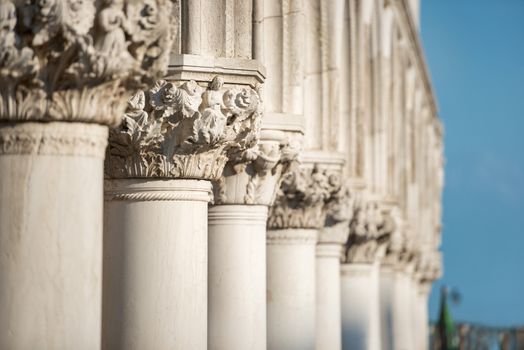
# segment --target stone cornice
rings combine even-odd
[[[110,133],[110,140],[106,162],[106,175],[110,178],[176,178],[218,180],[222,174],[224,167],[229,159],[243,159],[250,157],[258,141],[262,112],[262,107],[258,92],[248,85],[230,85],[227,76],[216,76],[204,87],[193,81],[158,81],[154,87],[144,92],[139,92],[130,99],[124,120],[121,126]]]
[[[269,211],[268,229],[285,229],[292,228],[319,229],[324,226],[327,214],[327,210],[331,201],[335,200],[337,194],[341,189],[341,173],[343,160],[319,152],[311,153],[304,153],[303,162],[300,167],[286,175],[283,179],[274,204]]]
[[[184,54],[173,54],[170,59],[168,71],[168,75],[170,79],[179,80],[193,80],[199,82],[206,82],[211,80],[214,76],[219,75],[228,76],[228,81],[232,84],[237,84],[248,85],[254,88],[258,85],[264,83],[266,75],[265,68],[259,61],[250,59],[230,58],[213,57]]]
[[[115,125],[120,123],[127,99],[132,92],[164,74],[167,65],[172,39],[170,24],[172,20],[171,9],[172,3],[168,0],[149,0],[100,2],[90,1],[55,0],[31,2],[2,0],[0,4],[0,39],[0,121],[69,121]]]

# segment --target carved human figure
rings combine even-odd
[[[112,73],[131,67],[134,60],[129,53],[124,30],[127,26],[126,17],[123,11],[123,0],[106,0],[107,7],[100,11],[98,18],[98,27],[101,32],[95,43],[95,48],[104,56],[110,58],[112,63],[105,69]]]
[[[17,21],[16,16],[16,11],[15,7],[11,2],[7,1],[0,1],[0,36],[2,39],[2,46],[9,47],[14,47],[16,42],[16,37],[14,31],[15,26]]]
[[[32,50],[25,47],[20,50],[17,47],[19,39],[14,31],[17,23],[17,18],[16,9],[13,3],[7,0],[0,0],[0,66],[11,69],[11,75],[16,78],[19,74],[18,71],[30,72],[37,68],[37,63],[34,58]],[[8,71],[6,70],[1,75]]]
[[[203,99],[201,107],[202,113],[202,117],[199,124],[199,138],[202,137],[209,143],[214,143],[219,140],[222,135],[227,122],[227,117],[223,114],[222,110],[226,109],[223,99],[223,92],[220,91],[224,83],[222,78],[217,76],[211,82],[208,89],[204,93],[202,97]]]
[[[144,91],[140,90],[130,98],[128,102],[127,109],[126,113],[124,117],[124,122],[129,126],[130,123],[135,123],[141,128],[147,125],[148,121],[148,112],[144,111],[145,105],[145,96]]]

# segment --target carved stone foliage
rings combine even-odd
[[[283,177],[294,168],[297,164],[298,149],[288,142],[281,143],[261,141],[255,148],[249,149],[243,152],[237,157],[230,160],[226,166],[222,177],[213,183],[214,187],[214,204],[243,204],[270,205],[273,203],[278,188]]]
[[[395,230],[395,232],[387,239],[385,244],[386,248],[385,255],[382,260],[382,264],[391,266],[397,269],[403,270],[409,267],[415,267],[416,261],[419,255],[418,252],[413,249],[412,239],[407,235],[405,231],[399,230]]]
[[[328,203],[326,212],[326,218],[324,226],[320,232],[319,237],[319,243],[333,243],[342,244],[346,243],[350,231],[349,228],[349,224],[353,216],[357,199],[355,194],[351,193],[350,187],[347,183],[342,186],[340,190],[333,195],[333,199]]]
[[[219,178],[225,165],[229,158],[242,158],[251,157],[252,149],[257,143],[260,126],[261,110],[258,93],[249,87],[224,87],[223,78],[216,76],[206,89],[200,86],[194,81],[174,82],[160,80],[149,90],[135,94],[129,101],[122,125],[110,132],[110,140],[106,162],[106,175],[111,178],[128,178],[145,177],[202,179],[215,180]]]
[[[326,219],[328,205],[332,201],[334,201],[341,188],[341,181],[338,172],[322,169],[317,165],[312,168],[300,168],[287,174],[283,179],[280,187],[278,191],[274,205],[270,209],[268,223],[268,229],[307,228],[313,228],[318,229],[323,227]]]
[[[350,233],[346,246],[346,263],[372,263],[381,255],[385,249],[385,244],[395,229],[395,223],[389,212],[384,212],[377,202],[373,201],[369,201],[359,200],[355,205],[354,215],[349,225],[350,229]]]
[[[28,120],[57,121],[78,121],[117,125],[121,120],[128,94],[164,74],[171,46],[172,38],[170,25],[172,4],[170,0],[42,0],[20,1],[0,0],[0,120],[17,121]]]

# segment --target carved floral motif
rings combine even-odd
[[[128,92],[133,91],[163,74],[166,68],[172,40],[170,25],[172,3],[168,0],[138,0],[134,1],[116,0],[43,0],[21,1],[0,0],[0,120],[68,120],[116,125],[120,122]]]
[[[316,166],[312,168],[301,168],[291,172],[284,177],[280,187],[274,204],[270,209],[268,224],[268,229],[307,228],[323,228],[325,221],[329,202],[333,201],[341,187],[340,176],[336,173]]]
[[[261,112],[258,94],[255,90],[245,87],[223,88],[223,78],[216,76],[205,90],[194,81],[178,82],[158,81],[154,87],[145,92],[139,92],[130,99],[122,125],[110,132],[110,142],[106,164],[106,174],[111,178],[146,177],[165,177],[206,179],[215,180],[219,178],[229,157],[248,156],[258,140]]]

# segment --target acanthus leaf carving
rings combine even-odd
[[[194,81],[172,82],[161,80],[156,83],[154,87],[145,92],[139,92],[130,99],[122,125],[110,132],[110,141],[106,163],[106,175],[111,178],[152,177],[186,178],[215,180],[219,178],[228,159],[247,152],[257,144],[260,126],[261,111],[258,94],[250,87],[224,87],[223,79],[219,75],[212,80],[207,88],[203,88]]]
[[[91,122],[112,125],[119,124],[129,94],[164,74],[173,40],[170,25],[172,20],[170,0],[138,0],[134,1],[116,0],[97,1],[93,0],[68,0],[20,1],[0,0],[0,120],[71,121]]]

